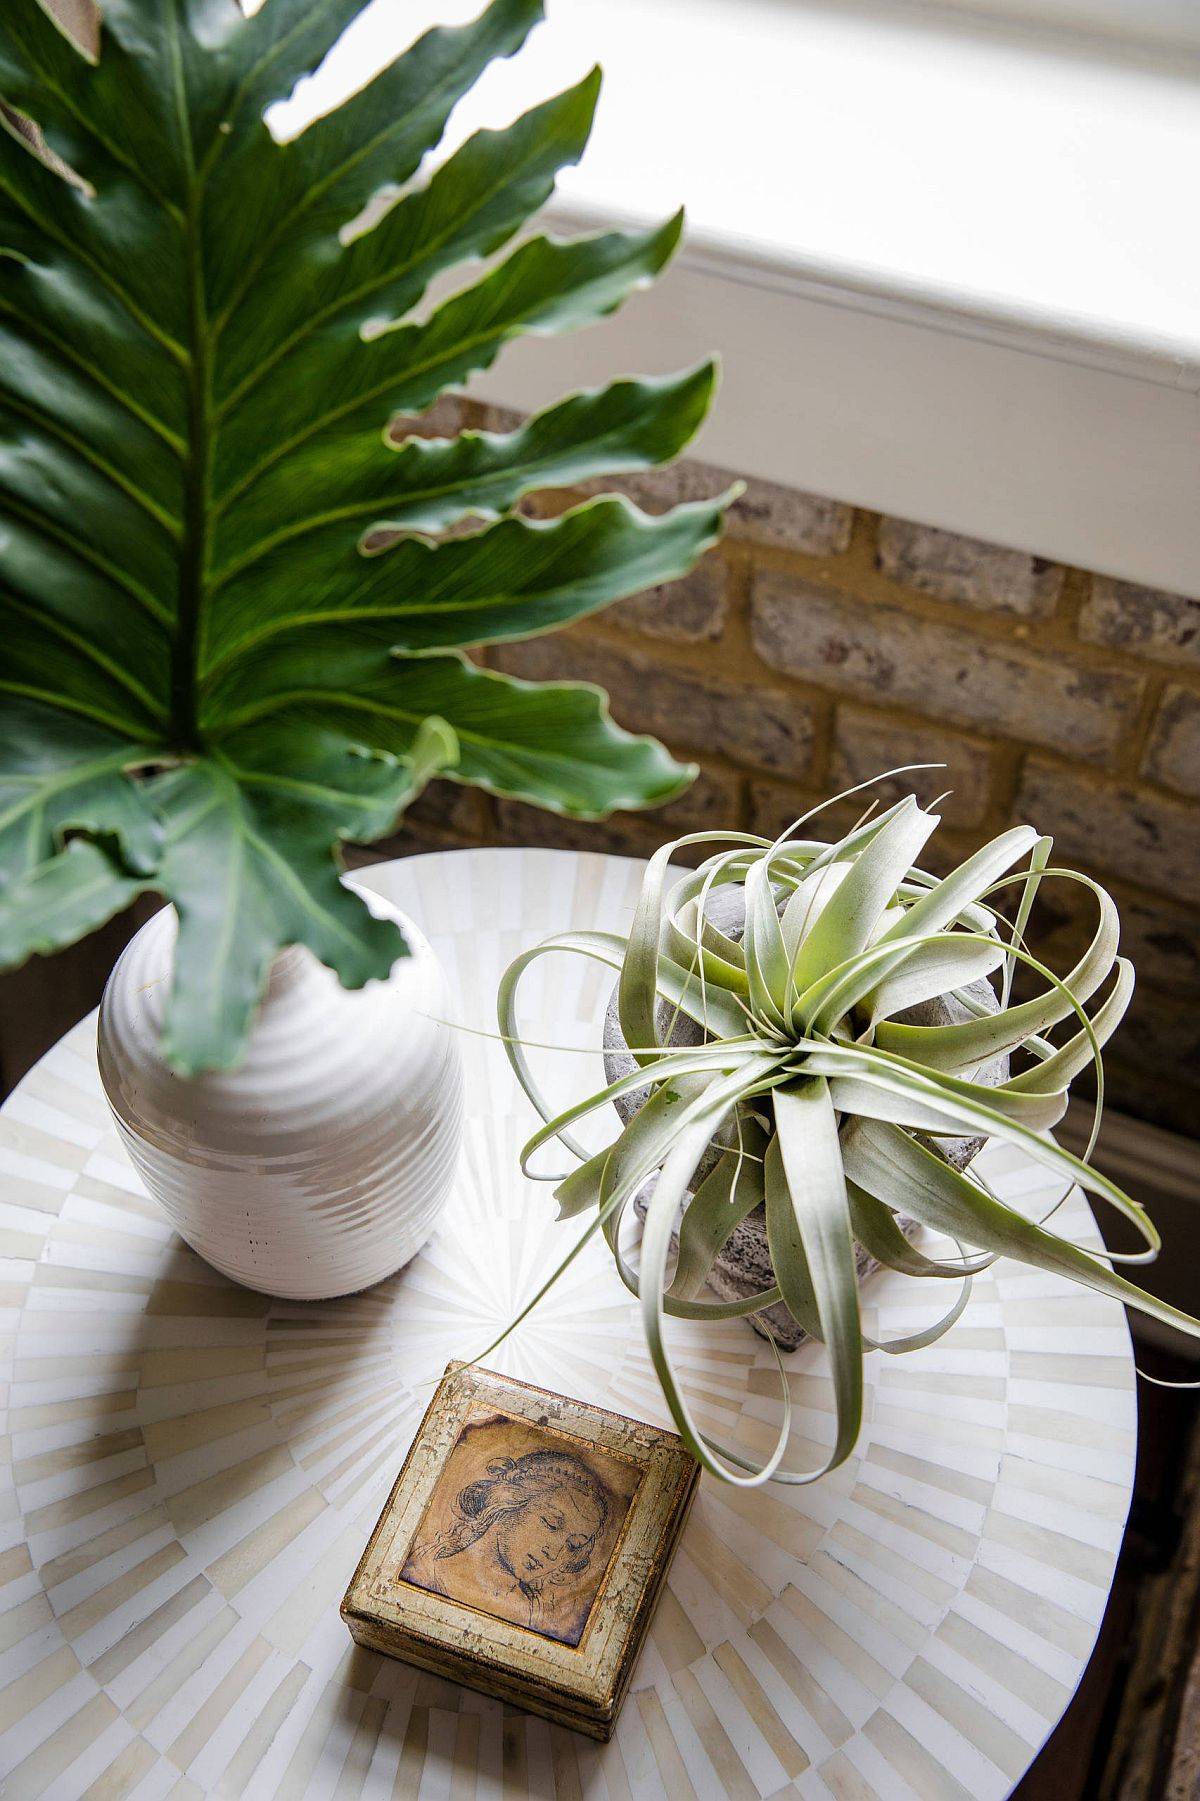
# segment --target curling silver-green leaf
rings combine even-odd
[[[839,1146],[837,1121],[827,1081],[807,1077],[777,1091],[774,1097],[776,1131],[784,1180],[780,1190],[768,1191],[767,1226],[772,1258],[785,1300],[811,1298],[818,1330],[830,1358],[837,1421],[836,1436],[826,1467],[831,1470],[846,1459],[856,1443],[862,1420],[862,1350],[858,1292],[844,1171]]]
[[[525,1155],[557,1138],[582,1159],[556,1190],[564,1217],[595,1211],[586,1235],[603,1230],[622,1283],[638,1294],[649,1351],[678,1431],[706,1468],[725,1481],[810,1481],[849,1456],[861,1422],[863,1355],[904,1355],[942,1339],[969,1306],[972,1278],[1002,1255],[1077,1281],[1197,1337],[1200,1325],[1112,1270],[1154,1256],[1160,1239],[1143,1207],[1090,1161],[1103,1107],[1103,1050],[1132,995],[1133,966],[1118,954],[1118,918],[1110,896],[1088,877],[1049,864],[1049,842],[1031,826],[1016,825],[939,879],[914,864],[937,821],[910,797],[865,818],[833,842],[799,836],[809,817],[774,842],[742,833],[696,832],[665,846],[650,860],[628,934],[567,933],[519,955],[500,989],[500,1027],[514,1068],[543,1120]],[[788,1408],[772,1455],[758,1463],[699,1429],[668,1351],[669,1319],[729,1319],[782,1304],[828,1354],[838,1423],[826,1460],[809,1470],[792,1470],[786,1450]],[[521,1039],[517,991],[526,968],[550,949],[594,957],[617,972],[621,1029],[639,1066],[632,1075],[554,1114],[539,1093]],[[1007,1142],[1065,1186],[1039,1220],[1029,1220],[937,1153],[938,1142],[982,1135]],[[952,1302],[915,1329],[877,1340],[861,1329],[853,1243],[906,1279],[958,1283]],[[1028,948],[1039,895],[1062,880],[1085,886],[1097,905],[1097,925],[1089,949],[1066,975],[1057,974]],[[708,1302],[701,1292],[724,1245],[761,1200],[775,1282],[740,1302]],[[1093,1254],[1048,1225],[1073,1185],[1116,1208],[1141,1236],[1144,1250]],[[1052,1139],[1073,1079],[1091,1066],[1096,1074],[1095,1117],[1087,1155],[1076,1158]],[[574,1120],[641,1091],[646,1101],[603,1150],[589,1153],[570,1136]],[[705,913],[711,894],[734,884],[744,889],[746,927],[740,937],[719,929]],[[904,1012],[949,992],[961,1002],[962,1023],[918,1025]],[[630,1201],[654,1178],[637,1266],[622,1228]],[[701,1024],[701,1043],[666,1048],[660,1013]],[[908,1242],[898,1212],[951,1239],[955,1254]],[[674,853],[703,846],[710,852],[697,870],[671,871]],[[981,1081],[979,1071],[1003,1052],[1012,1059],[1006,1079]],[[1011,976],[1020,966],[1032,992],[1015,1003]],[[695,1172],[711,1144],[719,1154],[702,1181]]]

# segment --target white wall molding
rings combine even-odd
[[[1150,375],[1090,366],[1079,357],[1002,343],[936,322],[904,318],[895,306],[851,305],[737,279],[684,257],[651,289],[599,326],[566,339],[517,342],[471,391],[502,405],[530,411],[572,388],[601,382],[620,370],[661,371],[692,363],[719,346],[723,365],[721,391],[694,454],[723,467],[1157,587],[1200,597],[1200,406],[1195,393]]]
[[[1200,597],[1200,250],[1187,207],[1188,171],[1200,165],[1200,60],[997,24],[972,8],[842,0],[548,0],[548,19],[517,58],[495,65],[453,118],[447,148],[481,124],[499,124],[602,62],[606,78],[593,139],[580,167],[564,171],[551,222],[596,224],[661,219],[685,202],[690,234],[673,272],[604,325],[564,340],[513,346],[476,387],[482,397],[524,410],[621,370],[661,371],[720,352],[724,387],[697,454],[719,465],[1157,587]],[[467,18],[478,0],[375,0],[317,74],[271,120],[290,131],[367,79],[428,23]],[[1064,19],[1114,6],[1124,19],[1125,0],[1059,0]],[[1156,0],[1159,15],[1173,15],[1185,0]]]
[[[768,246],[730,234],[713,233],[690,223],[676,263],[697,274],[941,332],[967,337],[1003,348],[1043,356],[1200,395],[1200,334],[1156,332],[1147,325],[1044,310],[1011,294],[978,292],[867,264],[835,263],[817,251],[807,253],[787,245]],[[559,199],[545,208],[538,223],[560,234],[639,226],[645,220],[616,206],[603,210]]]

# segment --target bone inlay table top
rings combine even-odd
[[[556,1225],[548,1188],[520,1178],[515,1155],[533,1120],[496,1042],[464,1035],[468,1119],[460,1180],[434,1239],[406,1270],[370,1292],[330,1303],[280,1303],[228,1283],[174,1237],[120,1152],[96,1079],[93,1017],[70,1033],[24,1080],[0,1114],[0,1304],[7,1414],[0,1488],[0,1795],[35,1797],[384,1797],[436,1801],[532,1795],[558,1801],[800,1796],[911,1801],[1003,1797],[1026,1770],[1076,1690],[1105,1607],[1128,1507],[1135,1447],[1135,1384],[1123,1312],[1105,1299],[1004,1262],[978,1281],[966,1313],[945,1339],[919,1354],[868,1358],[866,1426],[852,1461],[815,1487],[732,1493],[705,1478],[613,1743],[602,1747],[351,1644],[337,1606],[444,1363],[480,1351],[579,1227]],[[629,921],[642,865],[614,856],[484,849],[375,865],[367,878],[421,924],[445,963],[459,1019],[491,1029],[496,979],[511,955],[549,932]],[[635,1309],[599,1244],[488,1363],[533,1382],[667,1425]],[[760,1447],[774,1432],[778,1382],[768,1347],[743,1324],[677,1325],[673,1340],[694,1412],[720,1436]],[[566,957],[540,961],[528,978],[527,1036],[577,1046],[598,1044],[607,972]],[[834,1430],[823,1353],[812,1346],[787,1360],[801,1465]],[[865,1289],[866,1313],[888,1337],[931,1319],[947,1291],[883,1274]],[[993,1149],[988,1172],[1013,1204],[1044,1209],[1055,1191],[1006,1150]],[[558,1058],[552,1092],[584,1092],[596,1066],[580,1056]],[[1099,1240],[1078,1193],[1059,1215],[1075,1235]]]

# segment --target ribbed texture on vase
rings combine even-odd
[[[443,1023],[447,1001],[440,967],[422,934],[397,914],[413,954],[396,962],[389,978],[349,992],[308,951],[293,946],[277,959],[241,1066],[185,1080],[169,1068],[159,1047],[176,931],[175,915],[167,908],[142,928],[118,961],[102,999],[99,1032],[100,1074],[124,1144],[141,1179],[184,1239],[218,1269],[251,1287],[291,1299],[324,1298],[368,1287],[408,1262],[429,1236],[453,1177],[462,1130],[462,1069],[453,1031]],[[376,896],[364,895],[374,912],[392,912]]]

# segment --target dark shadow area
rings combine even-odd
[[[99,1003],[107,977],[126,943],[159,906],[156,897],[139,901],[88,937],[51,957],[33,957],[23,967],[0,974],[0,1099],[6,1097],[35,1062]]]

